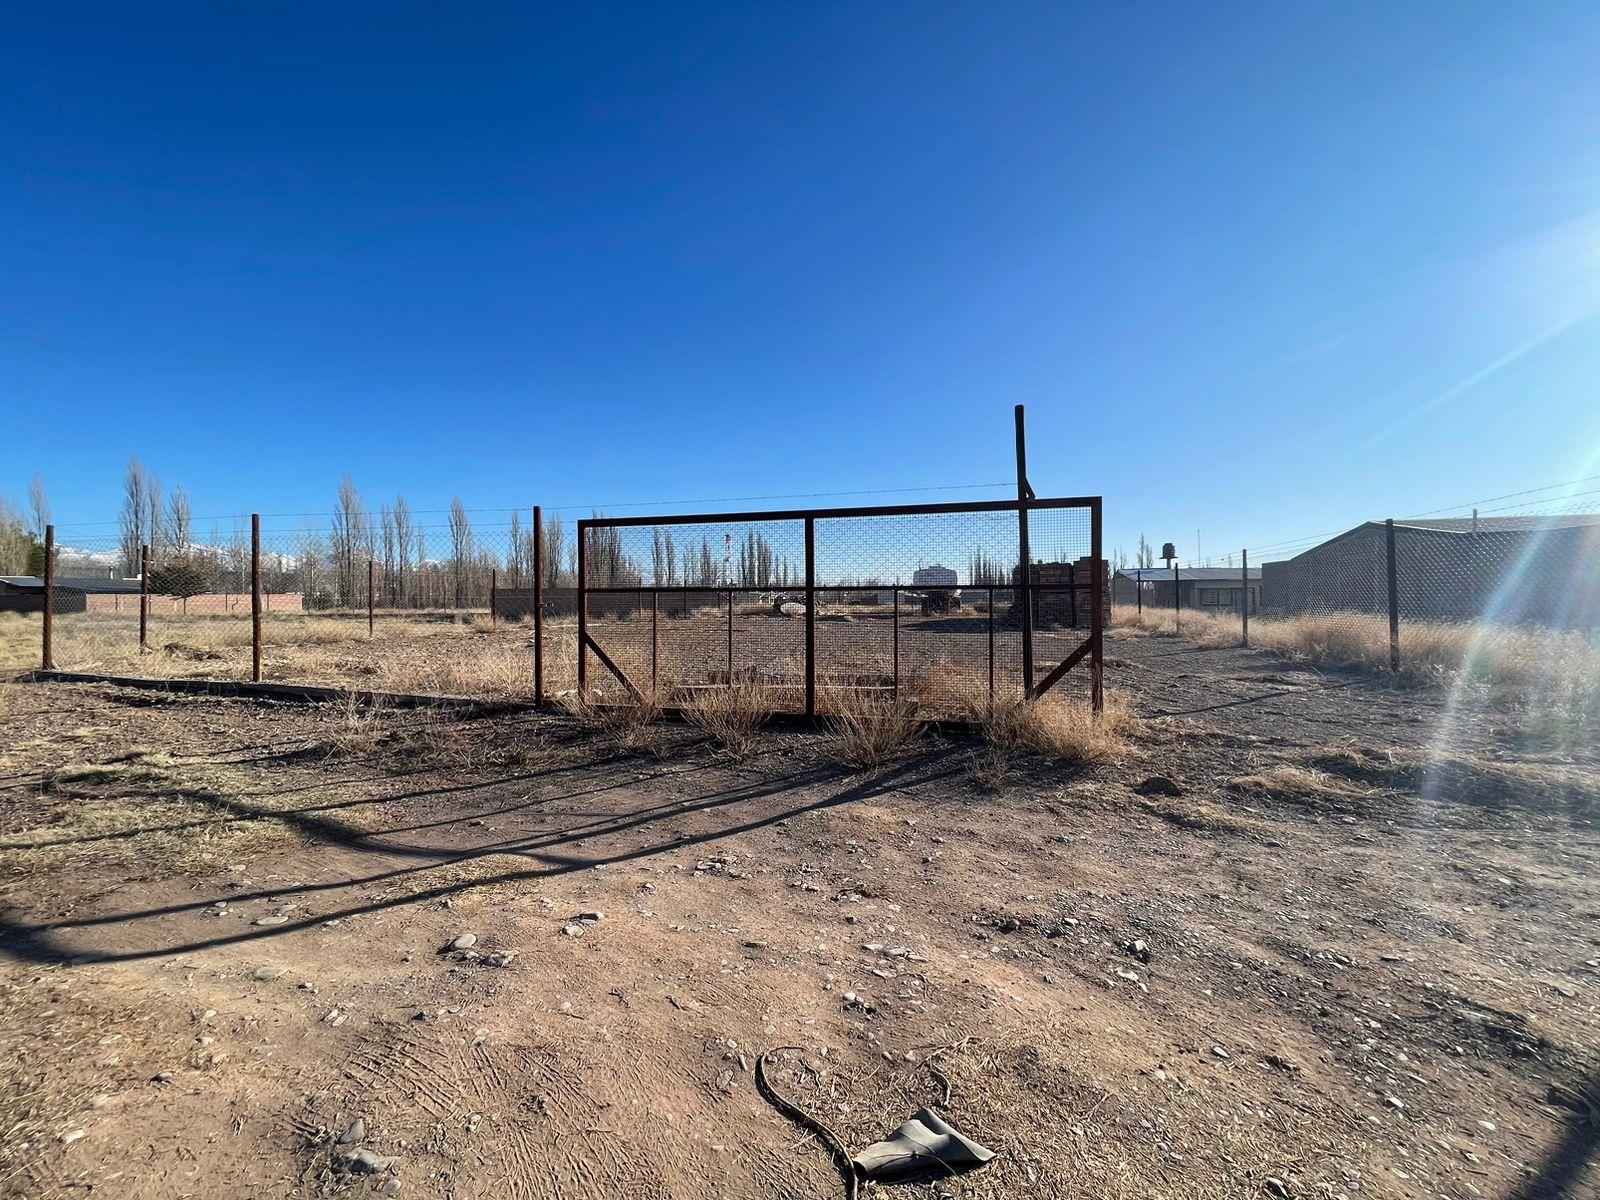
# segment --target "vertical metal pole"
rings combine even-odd
[[[1396,542],[1393,519],[1385,521],[1386,537],[1386,573],[1390,650],[1390,666],[1393,673],[1400,670],[1400,620],[1398,600]]]
[[[1024,406],[1018,403],[1014,408],[1019,530],[1019,590],[1017,594],[1021,609],[1021,633],[1022,677],[1025,698],[1032,699],[1034,690],[1032,596],[1031,583],[1031,558],[1029,546],[1029,517],[1028,502],[1031,492],[1027,481]]]
[[[893,695],[898,699],[900,682],[899,647],[899,600],[900,590],[898,585],[892,586],[893,608],[892,645],[893,679]]]
[[[1136,612],[1142,616],[1142,603],[1143,579],[1142,572],[1144,568],[1136,568],[1135,582],[1136,600]]]
[[[805,561],[805,713],[808,718],[814,718],[816,714],[815,624],[816,596],[815,522],[813,517],[807,516],[804,521]]]
[[[490,593],[490,619],[491,629],[497,628],[497,568],[491,568]]]
[[[260,514],[252,514],[251,519],[252,656],[252,682],[262,682],[262,632],[261,609],[260,540]]]
[[[145,544],[141,546],[141,555],[139,617],[139,647],[141,655],[147,652],[149,597],[149,545]]]
[[[1091,554],[1092,558],[1091,583],[1093,590],[1090,612],[1091,620],[1091,695],[1092,712],[1098,717],[1102,714],[1104,705],[1103,690],[1104,661],[1103,654],[1104,592],[1104,573],[1102,535],[1102,501],[1096,497],[1091,506]]]
[[[989,712],[993,714],[995,699],[995,629],[994,620],[995,588],[992,584],[988,588],[987,621],[988,658],[988,684]]]
[[[658,588],[651,588],[651,677],[652,691],[656,690],[658,683],[659,635],[658,629],[659,621],[659,592]]]
[[[1242,574],[1242,608],[1242,643],[1245,648],[1249,648],[1249,615],[1251,603],[1251,595],[1249,579],[1248,556],[1248,550],[1244,548],[1241,552]]]
[[[543,553],[542,508],[536,504],[533,513],[533,532],[534,536],[533,567],[534,660],[535,700],[536,706],[542,706],[544,700],[543,685],[543,624],[542,613]]]
[[[367,608],[369,640],[374,636],[374,596],[375,560],[369,556],[367,579]]]
[[[578,624],[577,669],[577,686],[580,700],[587,700],[587,572],[587,521],[579,520],[577,534],[577,620]]]
[[[731,586],[728,591],[727,606],[727,682],[731,686],[734,680],[733,634],[734,620],[734,593]]]
[[[45,531],[44,600],[42,618],[42,636],[41,661],[43,670],[54,669],[53,652],[53,618],[55,593],[54,576],[55,554],[55,536],[53,524],[48,524]]]
[[[1178,563],[1175,559],[1172,566],[1174,593],[1174,602],[1175,632],[1181,632],[1181,599],[1180,576]]]

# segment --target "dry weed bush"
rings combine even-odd
[[[1125,696],[1115,691],[1105,694],[1103,714],[1097,718],[1088,703],[1048,694],[1038,699],[997,706],[982,724],[983,737],[992,745],[1007,749],[1031,751],[1062,762],[1105,763],[1119,760],[1127,752],[1127,737],[1136,723]]]
[[[738,757],[747,757],[755,748],[755,733],[772,706],[771,701],[757,684],[746,681],[727,686],[698,689],[684,704],[682,710],[685,717],[723,747]]]
[[[840,761],[861,770],[881,765],[900,755],[919,735],[921,726],[910,703],[879,692],[840,688],[827,688],[819,696],[819,706],[826,715],[834,752]]]
[[[560,698],[562,707],[587,728],[610,739],[618,750],[627,753],[653,753],[661,756],[665,751],[665,743],[659,723],[663,710],[660,698],[650,691],[613,702],[603,702],[574,692]]]

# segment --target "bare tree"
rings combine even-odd
[[[542,535],[544,543],[542,550],[543,569],[545,576],[543,586],[553,588],[560,585],[565,540],[563,520],[557,515],[552,515],[544,518]]]
[[[166,538],[179,552],[184,551],[192,542],[192,502],[183,487],[179,484],[168,498],[166,520]]]
[[[473,553],[473,536],[469,516],[459,496],[452,498],[449,519],[449,531],[451,542],[451,562],[454,590],[454,604],[458,609],[466,606],[466,581],[468,562]]]
[[[364,503],[350,476],[344,475],[340,486],[330,529],[330,548],[334,562],[337,603],[341,607],[352,607],[359,596],[358,573],[364,566],[364,558],[370,553],[374,534],[372,522],[365,508]]]
[[[124,494],[120,516],[120,550],[124,575],[133,576],[139,572],[141,548],[150,541],[148,520],[150,508],[149,474],[138,458],[131,456],[124,475]]]
[[[164,523],[163,484],[159,475],[154,472],[147,472],[146,483],[148,515],[146,524],[151,551],[151,560],[155,561],[165,540],[163,536]]]
[[[1142,532],[1139,539],[1136,565],[1140,568],[1146,568],[1153,567],[1155,559],[1154,548]]]
[[[28,497],[32,526],[32,532],[35,538],[40,540],[44,538],[46,526],[51,523],[51,510],[47,497],[44,480],[41,474],[35,473],[29,486]]]

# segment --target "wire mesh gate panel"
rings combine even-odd
[[[578,688],[600,703],[649,693],[668,706],[682,705],[703,690],[737,685],[761,689],[762,705],[776,712],[832,712],[862,697],[898,697],[929,717],[963,720],[1045,689],[1072,694],[1098,706],[1101,691],[1105,574],[1100,542],[1100,499],[1088,497],[988,503],[590,519],[578,522],[577,604]],[[1021,565],[1021,521],[1027,522],[1030,563]]]

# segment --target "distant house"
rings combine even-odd
[[[1218,614],[1240,613],[1247,598],[1252,614],[1260,609],[1262,601],[1263,570],[1255,566],[1246,571],[1236,567],[1180,567],[1175,569],[1168,567],[1126,568],[1115,573],[1112,585],[1112,604],[1171,609],[1174,605],[1174,589],[1182,609]]]
[[[1453,622],[1484,620],[1600,631],[1600,514],[1568,514],[1553,516],[1473,517],[1395,521],[1395,576],[1397,608],[1402,619]],[[1288,559],[1264,564],[1262,606],[1271,615],[1331,612],[1388,613],[1387,536],[1384,522],[1366,522]]]

